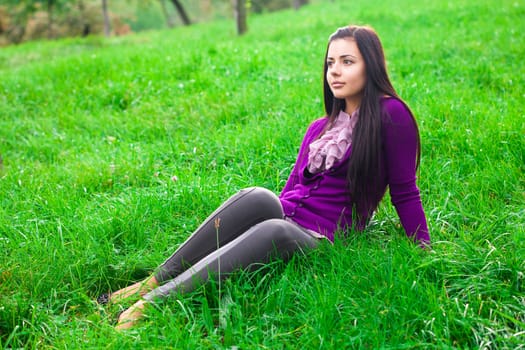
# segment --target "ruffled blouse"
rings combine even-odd
[[[358,114],[358,109],[350,115],[343,111],[341,111],[330,128],[318,139],[312,142],[309,147],[308,170],[310,173],[315,174],[331,168],[335,163],[343,158],[351,144],[353,130],[357,122]]]

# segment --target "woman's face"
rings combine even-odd
[[[365,63],[354,39],[335,39],[329,45],[327,57],[327,67],[326,78],[334,97],[346,100],[347,108],[354,109],[358,107],[361,100],[362,95],[366,82],[366,78]]]

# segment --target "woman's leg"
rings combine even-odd
[[[195,287],[208,281],[211,275],[223,279],[236,270],[253,268],[269,262],[272,258],[276,257],[287,261],[296,250],[315,248],[318,244],[319,240],[296,225],[282,219],[270,219],[254,226],[234,240],[210,254],[176,277],[172,280],[148,293],[140,300],[122,314],[119,319],[116,329],[126,329],[132,327],[141,316],[146,303],[157,297],[165,297],[172,293],[183,293],[192,291]]]
[[[173,292],[188,292],[193,290],[196,286],[209,280],[210,275],[223,279],[236,270],[256,267],[268,263],[271,259],[276,257],[285,261],[289,259],[294,252],[306,248],[315,248],[318,244],[319,240],[295,224],[282,219],[270,219],[256,225],[226,245],[213,252],[173,279],[165,284],[144,295],[144,299],[149,301],[156,297],[163,297]]]
[[[156,280],[160,283],[174,278],[218,248],[223,246],[233,240],[253,226],[268,219],[277,218],[281,219],[284,215],[280,202],[277,196],[269,190],[258,187],[252,187],[240,191],[231,197],[212,213],[182,245],[176,250],[174,254],[163,263],[155,275]],[[220,220],[218,226],[216,228],[216,220]]]
[[[259,187],[252,187],[240,191],[228,199],[205,220],[183,244],[159,268],[157,273],[143,281],[139,282],[108,295],[99,297],[99,302],[115,302],[136,294],[142,295],[153,289],[163,282],[174,278],[191,266],[212,252],[217,249],[217,239],[220,247],[222,247],[256,224],[272,218],[283,218],[284,214],[278,197],[269,190]],[[217,222],[218,226],[216,229],[216,220],[221,220]]]

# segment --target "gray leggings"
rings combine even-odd
[[[252,187],[240,191],[231,197],[207,218],[187,240],[160,267],[155,276],[158,282],[164,284],[144,296],[145,300],[151,300],[156,297],[164,297],[173,292],[185,293],[193,290],[196,286],[209,280],[210,276],[216,276],[222,279],[235,270],[255,267],[268,262],[273,258],[279,258],[286,261],[295,251],[305,248],[315,248],[318,244],[318,239],[296,224],[285,220],[280,202],[276,195],[270,191],[259,187]],[[217,249],[217,233],[218,231],[219,249]]]

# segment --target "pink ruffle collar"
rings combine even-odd
[[[335,163],[343,158],[351,144],[352,134],[358,118],[358,109],[350,115],[343,111],[340,112],[330,129],[326,131],[321,137],[310,144],[309,148],[308,167],[308,171],[313,174],[330,169]]]

